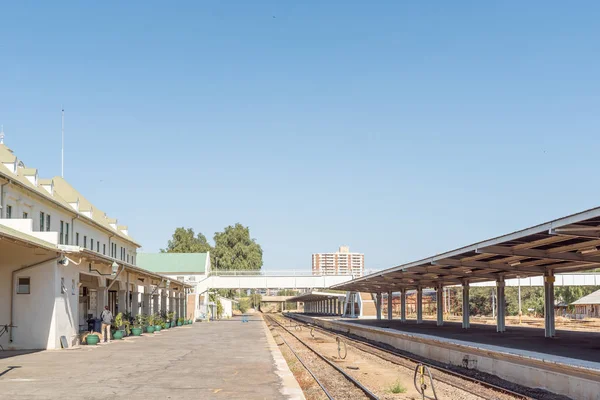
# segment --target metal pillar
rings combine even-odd
[[[351,303],[350,301],[351,312],[350,314],[352,318],[354,318],[356,317],[355,312],[355,303],[354,305],[355,298],[355,294],[353,291],[350,295]]]
[[[437,326],[443,326],[444,322],[444,297],[443,292],[444,294],[444,289],[442,285],[440,285],[436,288],[437,318]]]
[[[137,291],[130,292],[131,294],[132,299],[131,306],[131,314],[134,318],[136,316],[140,313],[139,294]]]
[[[417,304],[416,303],[417,313],[417,324],[421,324],[423,322],[422,319],[423,306],[422,295],[422,287],[417,287],[417,300],[416,298]]]
[[[401,322],[406,322],[406,289],[402,287],[400,294],[400,298],[401,302],[400,307],[400,318]]]
[[[153,296],[152,313],[155,314],[160,312],[159,303],[159,294],[156,294],[156,292]]]
[[[462,316],[463,314],[462,328],[466,329],[470,328],[470,309],[469,305],[470,297],[469,291],[470,287],[468,281],[464,281],[462,287]]]
[[[393,304],[392,299],[393,301],[393,295],[392,291],[390,291],[387,293],[387,297],[388,315],[388,320],[392,320],[393,318]]]
[[[150,294],[148,293],[143,293],[142,296],[142,313],[146,315],[152,314],[151,313]]]
[[[554,303],[554,286],[555,278],[553,273],[554,272],[550,270],[545,273],[544,278],[544,300],[545,298],[544,307],[545,331],[545,337],[555,337],[555,326]]]
[[[376,295],[376,316],[377,320],[381,320],[382,308],[382,293],[380,292],[379,291]]]
[[[160,311],[163,312],[161,311],[167,312],[167,296],[166,292],[162,291],[164,292],[161,295],[161,300]]]
[[[496,282],[497,290],[497,332],[505,332],[505,284],[504,277],[500,276]]]

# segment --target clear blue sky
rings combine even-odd
[[[150,252],[165,246],[175,227],[192,227],[212,238],[213,233],[236,221],[247,225],[264,250],[265,269],[309,268],[311,253],[333,251],[343,243],[365,254],[368,268],[386,268],[599,205],[600,187],[596,182],[600,144],[600,2],[589,1],[572,4],[556,1],[467,2],[273,1],[206,1],[165,7],[166,2],[139,2],[101,2],[91,6],[80,3],[3,2],[0,6],[0,123],[5,125],[6,142],[25,162],[46,177],[60,174],[60,105],[66,108],[66,178],[99,207],[129,226],[131,234]]]

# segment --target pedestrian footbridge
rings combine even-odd
[[[202,293],[212,289],[292,289],[296,290],[307,289],[320,289],[327,288],[333,285],[344,283],[352,280],[353,275],[309,275],[303,272],[285,271],[281,272],[257,271],[221,271],[217,272],[212,272],[205,278],[197,283],[196,288],[196,293]]]

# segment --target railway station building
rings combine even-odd
[[[93,319],[98,318],[105,305],[109,306],[115,316],[119,312],[132,314],[172,311],[181,316],[185,315],[185,298],[190,286],[159,274],[144,270],[136,265],[137,250],[140,246],[129,234],[128,228],[105,214],[61,177],[42,179],[37,169],[26,166],[6,145],[0,143],[0,346],[4,349],[55,349],[78,344],[80,333],[88,330]]]

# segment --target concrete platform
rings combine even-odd
[[[140,399],[296,399],[303,400],[304,396],[261,317],[251,316],[249,323],[241,323],[240,317],[217,322],[201,323],[171,329],[150,335],[113,342],[102,346],[83,346],[77,349],[46,351],[22,355],[18,354],[0,359],[0,399],[102,399],[115,398]]]
[[[443,326],[438,327],[435,321],[424,320],[422,324],[417,324],[413,319],[403,323],[398,320],[360,320],[343,318],[342,320],[352,323],[368,326],[373,326],[392,329],[408,333],[429,335],[456,341],[466,341],[474,344],[499,346],[510,352],[512,350],[520,353],[521,351],[536,352],[550,356],[556,356],[574,360],[570,362],[581,366],[588,363],[579,363],[575,360],[589,361],[600,364],[600,332],[596,333],[591,332],[556,330],[556,338],[545,338],[542,328],[508,326],[506,332],[497,334],[495,325],[474,324],[468,329],[462,329],[461,323],[451,322],[445,322]]]
[[[558,339],[545,339],[542,329],[509,326],[506,333],[496,333],[495,326],[472,324],[470,330],[463,330],[460,324],[447,322],[443,327],[436,326],[435,321],[425,321],[421,325],[412,320],[402,324],[399,320],[367,320],[299,314],[294,314],[299,319],[341,332],[349,333],[392,346],[415,355],[444,363],[481,371],[497,376],[508,381],[535,388],[541,388],[576,399],[597,400],[600,392],[600,333],[557,331]]]

